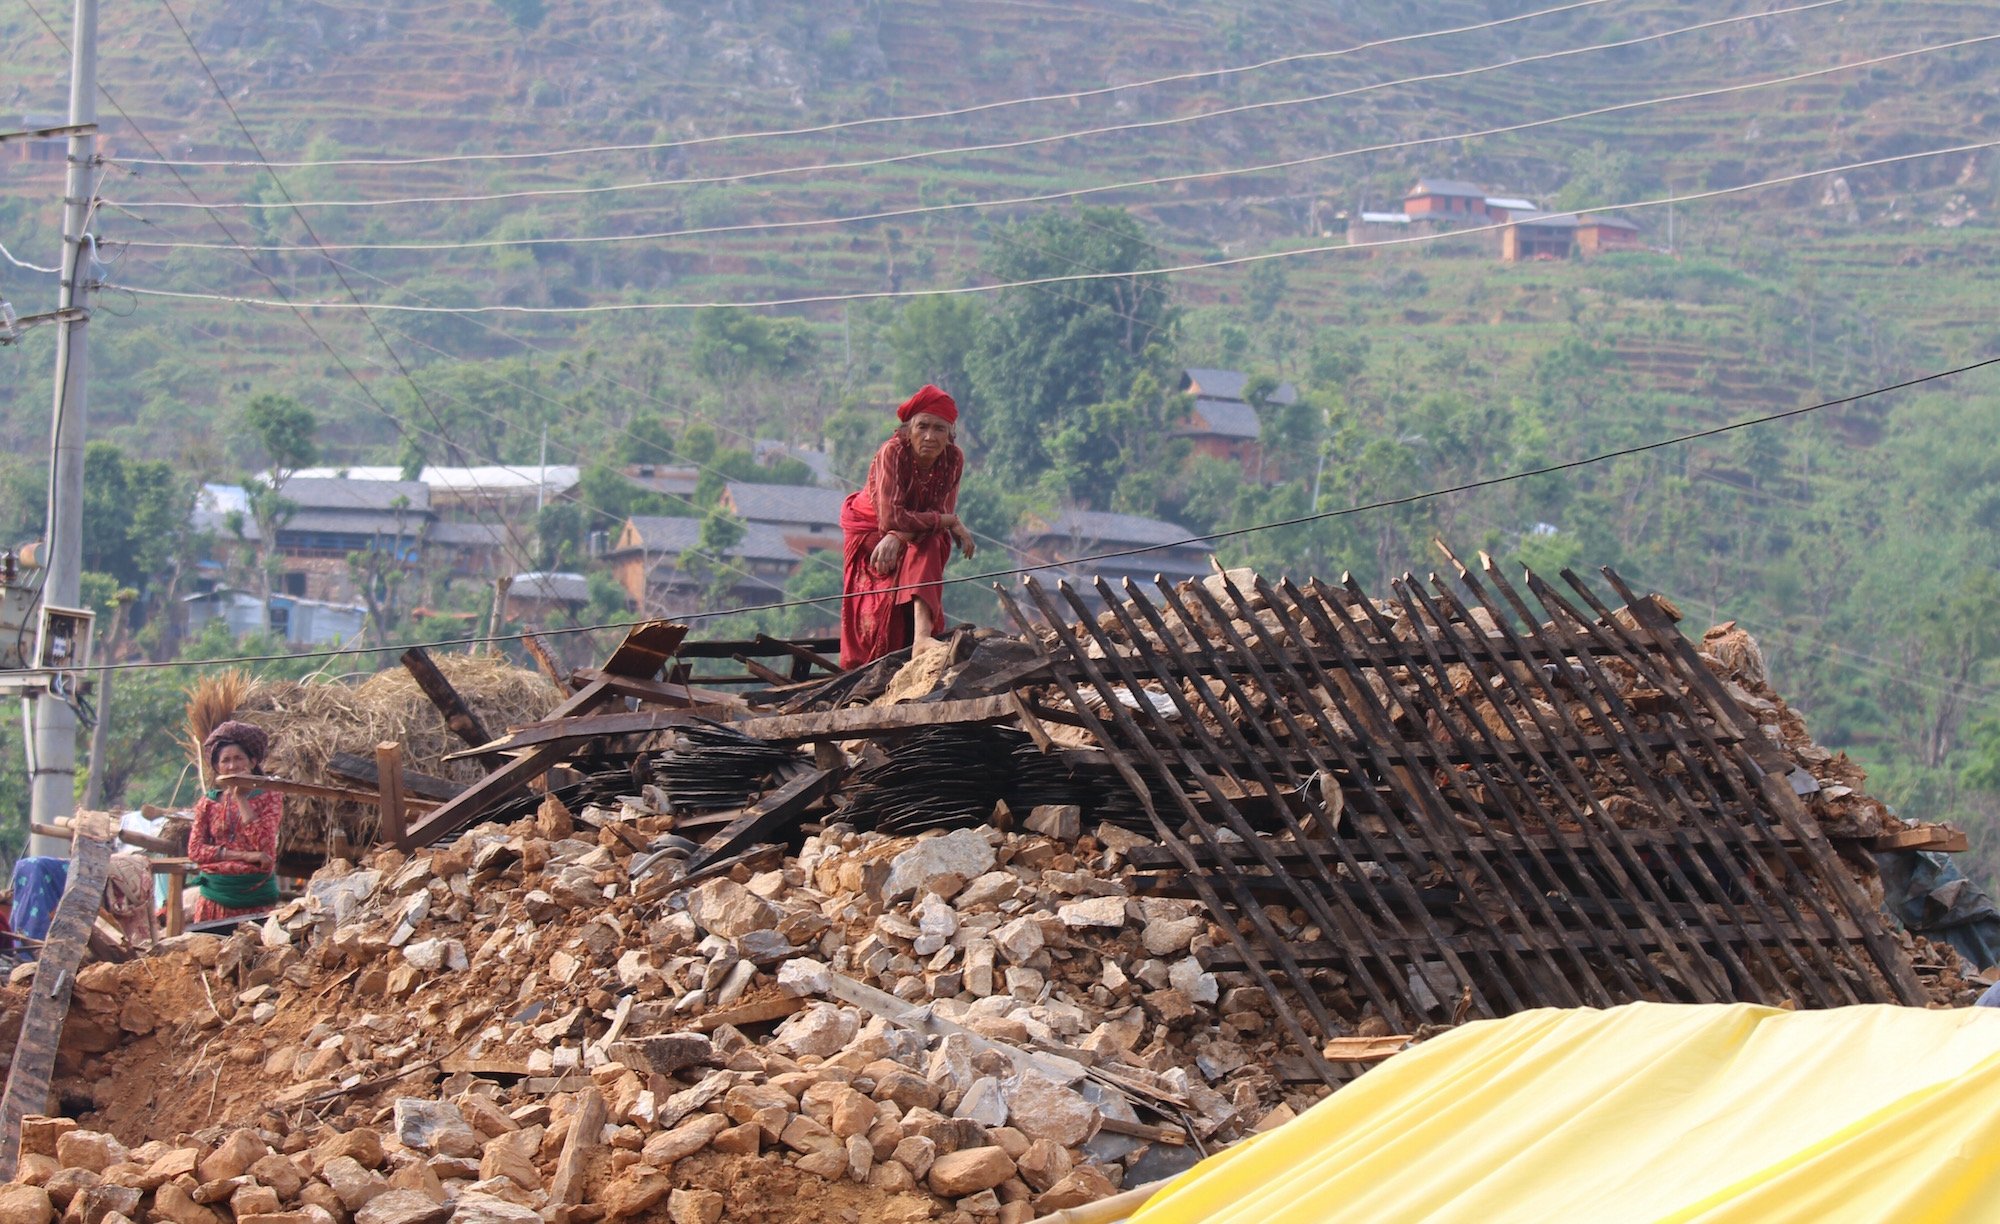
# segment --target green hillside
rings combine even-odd
[[[1081,3],[679,3],[441,0],[402,6],[230,0],[176,9],[266,155],[284,161],[659,145],[546,159],[284,169],[283,187],[303,202],[590,189],[588,194],[303,211],[327,245],[563,240],[488,249],[336,251],[351,291],[370,303],[561,308],[901,293],[1129,268],[1135,234],[1156,268],[1340,245],[1349,213],[1394,208],[1418,175],[1466,179],[1559,208],[1628,205],[2000,138],[2000,42],[1828,69],[1991,34],[1990,8],[1956,0],[1841,0],[1740,22],[1758,6],[1607,0],[1487,28],[1145,87],[801,135],[705,140],[968,107],[1334,50],[1528,13],[1531,4]],[[1502,264],[1474,237],[1175,272],[1142,302],[1135,282],[1095,280],[957,298],[885,297],[760,310],[456,316],[312,312],[359,386],[287,310],[105,293],[93,330],[93,434],[190,477],[235,479],[264,461],[236,423],[253,394],[283,389],[312,407],[330,461],[532,461],[548,426],[551,461],[722,456],[753,434],[830,447],[850,478],[876,413],[915,377],[954,378],[967,398],[983,527],[1069,499],[1221,530],[1491,477],[1831,399],[2000,352],[1992,294],[1997,152],[1982,148],[1629,213],[1651,250],[1574,262]],[[1859,756],[1909,814],[1971,823],[1986,866],[2000,865],[2000,636],[1991,631],[2000,448],[1992,371],[1560,475],[1227,541],[1224,559],[1387,580],[1438,565],[1431,536],[1545,565],[1610,563],[1681,602],[1694,626],[1739,617],[1763,638],[1779,688],[1805,709],[1818,736]],[[307,250],[240,252],[119,245],[139,241],[310,248],[289,210],[224,208],[222,225],[176,202],[279,203],[285,194],[259,169],[137,166],[127,158],[248,159],[251,150],[160,3],[106,10],[102,77],[138,129],[109,114],[100,230],[113,284],[216,295],[347,300],[326,258]],[[1229,365],[1301,384],[1309,411],[1266,416],[1276,487],[1264,491],[1166,446],[1162,378],[1177,365]],[[51,341],[45,328],[0,354],[6,524],[19,537],[38,529]],[[0,9],[0,112],[59,112],[67,59],[25,4]],[[10,166],[0,180],[0,243],[31,263],[54,260],[59,168]],[[1144,315],[1144,332],[1050,347],[1004,341],[1072,309],[1101,322]],[[48,307],[49,280],[0,264],[0,286],[23,313]],[[584,512],[616,516],[626,495],[597,483]],[[477,595],[431,589],[439,607]]]

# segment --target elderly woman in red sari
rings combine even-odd
[[[941,579],[954,542],[968,559],[976,552],[972,535],[955,513],[965,460],[954,440],[958,411],[952,396],[927,384],[898,408],[899,426],[873,457],[864,487],[843,502],[844,576],[841,621],[841,663],[846,668],[858,667],[901,649],[930,640],[942,624]]]
[[[276,792],[224,783],[196,802],[187,855],[200,874],[192,881],[200,891],[188,919],[196,923],[262,913],[275,907],[280,899],[274,870],[282,808],[282,797]],[[259,772],[268,750],[268,733],[253,724],[232,719],[213,728],[201,747],[215,779]]]

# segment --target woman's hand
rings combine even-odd
[[[956,542],[964,558],[969,560],[974,557],[976,550],[975,540],[970,530],[961,522],[954,521],[950,529],[952,537]]]
[[[886,533],[873,550],[870,560],[870,566],[879,576],[888,577],[895,575],[899,568],[905,551],[905,542],[900,536]]]

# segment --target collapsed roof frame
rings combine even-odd
[[[1248,594],[1226,575],[1179,589],[1159,580],[1159,604],[1133,584],[1094,584],[1104,612],[1068,584],[1022,583],[1036,616],[1004,590],[1001,598],[1023,633],[1042,644],[1073,714],[1110,756],[1150,816],[1162,848],[1133,861],[1162,873],[1153,886],[1193,892],[1214,915],[1229,944],[1206,953],[1207,968],[1245,972],[1267,993],[1312,1076],[1333,1085],[1349,1077],[1320,1051],[1372,1009],[1395,1031],[1552,1004],[1604,1006],[1633,999],[1742,1000],[1793,1006],[1926,1001],[1910,961],[1787,780],[1791,765],[1708,670],[1655,598],[1635,596],[1612,570],[1603,571],[1628,605],[1621,619],[1568,569],[1561,573],[1587,612],[1531,572],[1524,580],[1543,610],[1540,616],[1489,561],[1482,576],[1459,567],[1477,612],[1444,580],[1395,582],[1395,603],[1380,607],[1355,585],[1256,581]],[[1633,792],[1662,828],[1633,828],[1606,809],[1620,788]],[[1273,900],[1304,914],[1316,940],[1279,927],[1266,907]],[[1145,689],[1164,694],[1172,708],[1124,699]]]

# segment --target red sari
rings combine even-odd
[[[952,444],[927,472],[917,466],[914,451],[901,429],[881,446],[871,463],[864,487],[843,501],[841,523],[844,536],[844,575],[841,623],[841,664],[847,668],[859,667],[910,645],[913,636],[912,603],[920,598],[930,611],[933,625],[942,626],[941,579],[954,541],[940,525],[942,517],[954,513],[964,462],[963,452]],[[899,535],[907,542],[897,573],[880,576],[869,562],[874,550],[887,533]]]

